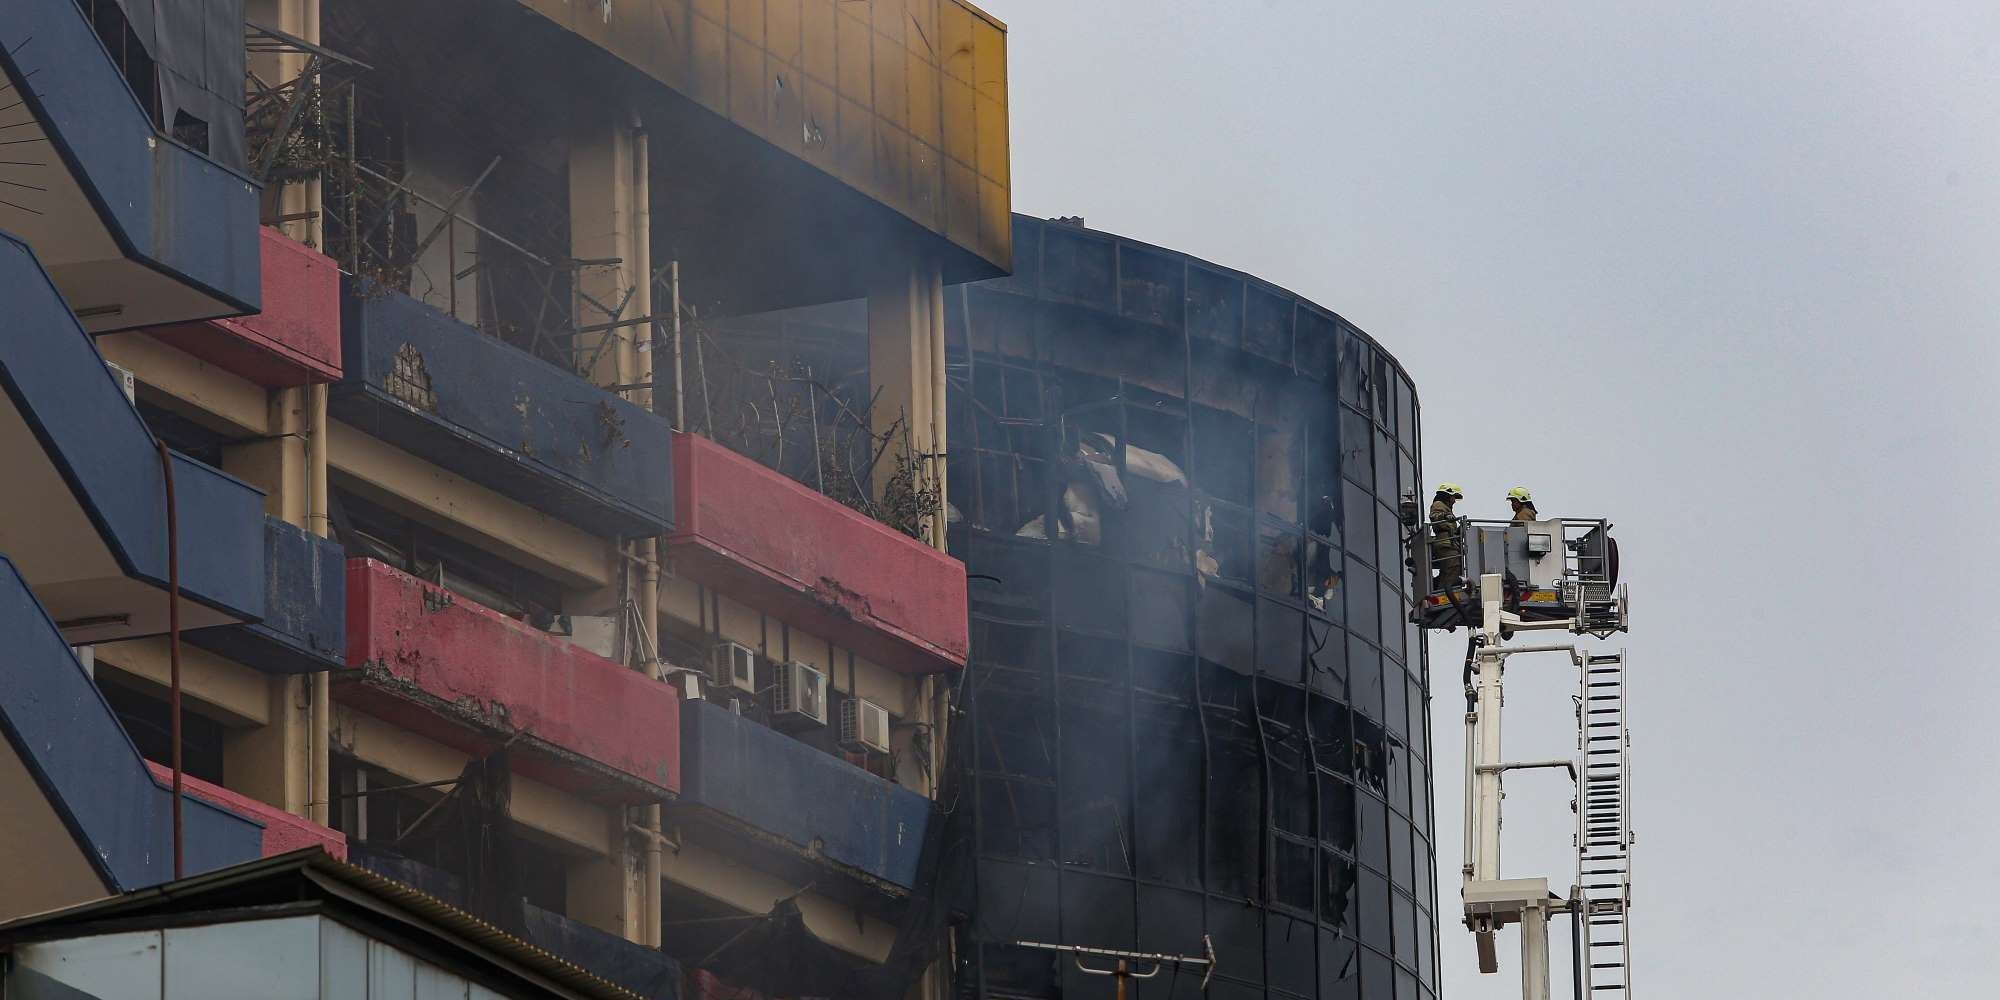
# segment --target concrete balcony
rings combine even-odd
[[[204,629],[189,634],[186,640],[260,671],[282,674],[309,673],[340,668],[346,664],[346,559],[342,545],[267,515],[263,523],[266,572],[264,619],[259,623]]]
[[[502,746],[512,747],[514,771],[601,802],[626,803],[657,801],[673,796],[680,786],[680,703],[673,689],[642,674],[370,559],[348,562],[347,670],[335,675],[335,700],[471,755],[484,755]]]
[[[341,304],[345,377],[335,388],[330,404],[332,416],[443,468],[567,522],[608,537],[643,537],[661,534],[673,525],[673,483],[670,430],[666,421],[581,378],[516,349],[410,297],[344,276]]]
[[[689,701],[682,706],[683,779],[680,796],[672,808],[677,816],[703,819],[744,835],[732,838],[738,850],[786,855],[793,860],[826,865],[876,888],[900,895],[915,885],[933,804],[926,797],[743,717],[712,701]]]
[[[28,246],[0,233],[0,303],[6,303],[7,325],[0,337],[0,466],[8,470],[8,488],[0,491],[0,552],[10,557],[72,646],[159,634],[168,630],[168,545],[166,488],[156,441]],[[265,565],[261,491],[199,462],[173,455],[184,630],[260,620],[264,611]]]
[[[10,0],[0,26],[0,124],[9,143],[0,174],[6,193],[0,207],[0,226],[36,249],[66,298],[93,333],[255,312],[260,302],[257,186],[240,170],[161,133],[75,0]],[[141,62],[149,89],[171,69],[175,87],[194,77],[236,77],[232,84],[209,78],[210,87],[241,86],[242,50],[239,44],[210,51],[196,44],[191,52],[154,50],[163,73]],[[241,108],[204,110],[211,149],[241,151]]]
[[[962,668],[969,650],[964,564],[722,446],[693,434],[676,434],[675,461],[678,492],[677,531],[667,539],[676,573],[722,590],[730,596],[896,670],[913,675]]]
[[[13,860],[6,892],[0,894],[0,916],[15,916],[161,883],[173,878],[172,797],[164,782],[156,780],[111,709],[12,561],[0,556],[0,633],[8,636],[8,667],[0,691],[0,801],[7,803],[0,825],[0,854]],[[197,797],[183,803],[184,851],[188,875],[258,858],[263,836],[256,822]]]
[[[340,333],[340,271],[333,259],[288,238],[272,227],[258,228],[262,278],[262,312],[251,315],[149,329],[148,334],[187,353],[259,385],[274,388],[338,381],[342,373]]]

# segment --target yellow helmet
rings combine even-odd
[[[1457,483],[1446,482],[1439,485],[1436,492],[1450,496],[1456,499],[1462,499],[1464,496],[1464,491]]]
[[[1532,504],[1533,498],[1531,492],[1528,488],[1518,486],[1509,490],[1507,494],[1507,500]]]

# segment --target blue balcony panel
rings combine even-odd
[[[159,133],[75,0],[9,0],[0,26],[0,131],[9,141],[0,174],[0,226],[31,244],[92,333],[253,313],[260,303],[259,188],[248,176]],[[239,120],[208,123],[211,130],[243,128]]]
[[[311,673],[346,666],[346,559],[342,545],[267,515],[264,521],[266,580],[263,622],[205,629],[188,634],[188,641],[263,672],[284,674]]]
[[[926,797],[741,716],[716,703],[697,699],[682,704],[682,789],[674,808],[701,807],[778,839],[799,852],[811,852],[841,868],[906,891],[917,883],[926,829],[932,817],[932,803]]]
[[[7,654],[0,664],[0,800],[7,803],[8,819],[0,824],[0,852],[16,870],[0,903],[0,914],[13,915],[161,883],[172,879],[172,793],[155,780],[111,709],[12,561],[0,556],[0,634],[8,635]],[[183,803],[185,870],[191,875],[260,857],[263,825],[190,796]]]
[[[672,438],[667,421],[575,375],[518,350],[408,296],[344,274],[341,305],[345,378],[335,387],[330,404],[333,416],[430,462],[559,519],[609,537],[648,537],[673,527]]]
[[[0,492],[0,552],[10,557],[72,645],[153,635],[168,630],[168,536],[164,480],[156,440],[26,244],[0,232],[0,359],[0,467],[7,468],[8,487]],[[265,558],[262,491],[178,453],[173,458],[185,630],[259,620],[264,614]]]

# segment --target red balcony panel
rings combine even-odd
[[[338,860],[347,860],[347,843],[342,833],[230,790],[183,774],[183,785],[186,795],[216,805],[263,824],[264,828],[260,856],[269,857],[308,847],[319,847]],[[147,767],[163,787],[171,787],[171,768],[148,760]]]
[[[335,700],[470,754],[482,755],[504,746],[511,747],[510,767],[533,778],[604,802],[652,802],[677,793],[680,783],[679,704],[675,692],[665,684],[373,560],[357,559],[347,562],[349,670],[335,673]]]
[[[906,674],[938,672],[963,667],[969,651],[964,564],[722,446],[694,434],[675,435],[676,532],[668,539],[675,572],[716,588],[749,605]]]
[[[331,259],[288,238],[272,227],[260,227],[262,270],[262,313],[148,330],[156,338],[223,369],[269,388],[337,381],[342,373],[338,265]]]

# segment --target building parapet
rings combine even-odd
[[[262,672],[286,674],[336,669],[346,664],[346,560],[342,545],[268,515],[264,519],[266,577],[264,621],[258,623],[204,629],[188,634],[188,641]]]
[[[565,521],[611,537],[643,537],[662,533],[673,524],[673,481],[669,425],[659,417],[583,379],[518,350],[412,298],[362,279],[344,275],[341,298],[344,374],[330,401],[332,416],[445,469]]]
[[[677,530],[667,541],[675,572],[728,593],[734,598],[900,672],[916,675],[962,668],[968,649],[964,564],[704,437],[683,433],[674,435],[678,493]]]
[[[319,251],[296,242],[272,227],[259,227],[262,280],[262,311],[255,314],[147,330],[153,337],[259,385],[273,388],[337,381],[342,375],[340,332],[340,273],[338,265]]]
[[[23,194],[32,195],[26,211],[0,211],[0,223],[36,247],[68,299],[95,332],[243,314],[259,308],[258,187],[246,174],[160,130],[75,0],[15,0],[0,21],[0,84],[11,97],[0,123],[8,129],[10,161],[46,161],[51,168],[36,174],[35,190],[10,192],[8,201],[20,204]],[[208,149],[241,151],[242,121],[233,115],[204,123]],[[177,80],[190,71],[228,76],[231,57],[240,87],[241,48],[222,46],[212,67],[165,66]],[[134,71],[150,90],[158,77],[148,61]],[[123,12],[105,14],[109,25],[120,22]],[[127,60],[149,57],[125,52]]]
[[[704,810],[725,821],[727,828],[751,831],[745,849],[768,843],[830,864],[891,891],[911,889],[917,884],[926,831],[932,819],[932,803],[924,796],[743,717],[716,702],[695,700],[682,704],[683,781],[675,812]]]
[[[516,750],[512,768],[536,780],[599,800],[638,803],[671,797],[680,787],[680,702],[673,689],[642,674],[373,560],[357,559],[348,561],[347,662],[353,669],[336,674],[335,700],[464,752],[480,756],[506,746]]]

